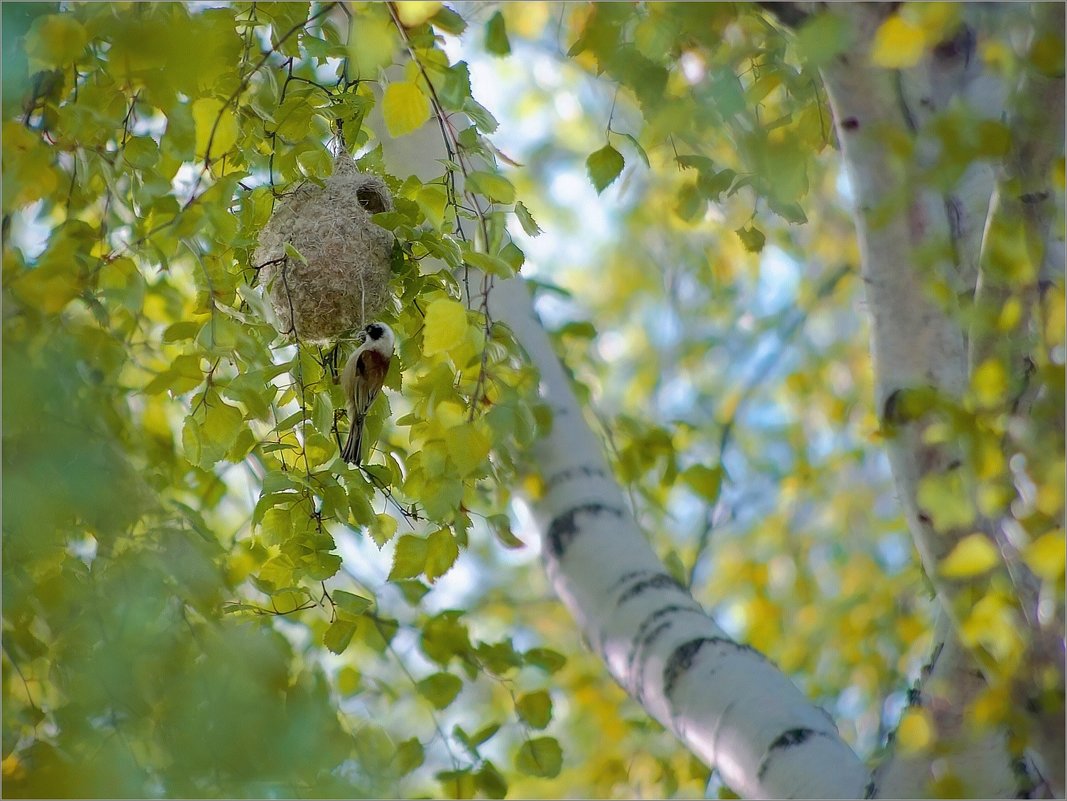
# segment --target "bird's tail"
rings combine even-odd
[[[360,465],[360,458],[364,425],[362,419],[355,419],[350,428],[346,442],[341,452],[342,457],[346,462],[356,465]]]

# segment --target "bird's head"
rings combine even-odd
[[[382,322],[372,322],[363,329],[365,336],[365,342],[377,345],[380,349],[392,351],[394,345],[395,339],[394,333],[388,325]]]

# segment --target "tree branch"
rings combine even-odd
[[[982,208],[981,195],[989,177],[972,176],[971,201],[961,209],[971,220],[963,227],[953,216],[953,205],[924,184],[922,172],[936,156],[924,141],[923,123],[967,89],[982,83],[953,60],[970,49],[965,31],[940,44],[925,62],[904,74],[870,65],[871,42],[883,19],[877,6],[851,5],[834,9],[853,24],[855,43],[823,72],[857,205],[856,214],[872,329],[877,409],[888,437],[887,449],[902,505],[925,569],[956,629],[972,609],[971,584],[947,580],[940,572],[941,561],[974,529],[993,531],[991,522],[980,518],[966,525],[936,528],[930,514],[919,505],[919,486],[926,478],[949,477],[964,465],[964,454],[955,442],[927,443],[931,407],[959,408],[970,379],[960,311],[952,306],[950,291],[937,303],[929,289],[933,283],[963,291],[977,271],[974,222]],[[946,729],[960,728],[948,714],[961,715],[984,686],[984,681],[959,683],[949,694],[931,692],[929,710],[943,703]],[[1013,677],[979,647],[954,662],[965,672],[971,659],[980,659],[984,671],[997,682]],[[1046,714],[1033,713],[1028,730],[1048,762],[1055,747],[1047,748]],[[991,740],[968,743],[960,759],[978,759],[997,743]],[[1005,587],[1014,586],[1006,565],[1001,563],[990,574]],[[985,99],[984,113],[995,113],[997,102]],[[1017,612],[1024,613],[1026,605],[1020,593]],[[1062,766],[1062,736],[1056,761]],[[922,400],[917,413],[911,401]],[[1062,112],[1054,120],[1062,126]],[[950,643],[941,636],[938,646]]]
[[[535,313],[523,281],[517,278],[498,283],[489,299],[494,318],[507,323],[541,375],[541,396],[553,411],[553,430],[535,446],[533,455],[545,481],[544,496],[530,500],[542,537],[547,570],[552,584],[617,681],[696,755],[717,768],[732,789],[748,797],[858,797],[867,781],[867,770],[839,735],[829,716],[809,703],[791,681],[753,649],[730,639],[664,568],[628,511],[599,443],[584,420],[579,403]]]
[[[1050,246],[1051,223],[1055,210],[1051,179],[1053,161],[1064,153],[1064,75],[1046,75],[1030,64],[1012,97],[1009,124],[1012,145],[999,171],[982,243],[975,302],[976,312],[971,334],[970,366],[972,371],[990,357],[1001,358],[1019,385],[1022,381],[1030,348],[1029,325],[1030,311],[1038,296],[1039,278],[1063,271],[1059,252]],[[1035,22],[1035,39],[1040,31],[1063,31],[1064,5],[1040,3]],[[1010,331],[997,324],[1005,304],[1014,297],[1024,311]]]

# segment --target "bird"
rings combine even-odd
[[[363,329],[364,341],[350,357],[343,371],[341,381],[351,425],[347,439],[341,453],[346,462],[356,465],[360,464],[365,419],[384,382],[394,352],[395,337],[391,328],[383,322],[372,322]]]

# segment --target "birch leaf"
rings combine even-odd
[[[623,156],[609,144],[589,156],[586,162],[587,171],[591,181],[599,194],[619,176],[625,164]]]
[[[877,66],[893,69],[902,69],[916,65],[922,57],[926,47],[924,29],[909,22],[898,15],[893,15],[883,22],[876,33],[871,56],[872,63]]]
[[[940,564],[940,573],[949,578],[968,578],[986,573],[998,563],[998,553],[993,545],[985,535],[977,532],[961,539]]]
[[[389,134],[394,137],[404,136],[420,128],[430,118],[431,112],[430,102],[416,83],[409,81],[401,81],[387,85],[382,100],[382,112]]]

